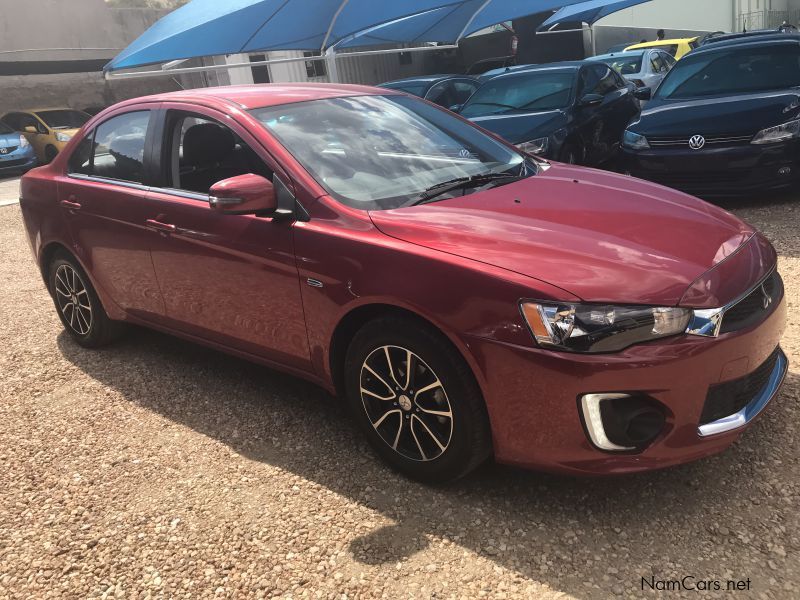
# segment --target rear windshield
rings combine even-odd
[[[641,71],[643,59],[643,55],[640,54],[629,57],[617,56],[619,57],[610,57],[598,60],[598,62],[603,62],[622,75],[626,75],[637,74]]]
[[[467,118],[521,112],[530,112],[554,110],[568,106],[570,102],[577,71],[563,72],[537,71],[489,80],[473,94],[460,113]]]
[[[739,48],[718,52],[713,52],[690,55],[679,61],[658,89],[656,97],[664,99],[681,99],[720,95],[727,95],[792,88],[800,85],[800,46],[792,44],[757,48]]]
[[[90,119],[89,115],[80,111],[72,110],[51,110],[38,112],[37,115],[52,129],[76,129],[81,127]]]
[[[403,83],[401,84],[391,84],[380,86],[382,87],[403,92],[420,97],[424,96],[429,84],[427,83]]]

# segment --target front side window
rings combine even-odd
[[[681,99],[720,95],[740,94],[793,88],[800,85],[800,48],[796,44],[756,48],[727,49],[723,51],[703,53],[688,56],[678,62],[665,79],[657,93],[657,97],[663,99]]]
[[[215,121],[196,115],[184,113],[172,113],[172,143],[170,153],[170,188],[207,195],[213,185],[226,179],[249,173],[258,174],[272,181],[273,173],[256,153],[237,135],[229,128]]]
[[[70,172],[126,182],[144,183],[144,169],[143,165],[146,136],[150,121],[150,111],[138,111],[116,116],[101,124],[81,142],[71,157],[69,163]]]
[[[525,161],[522,155],[453,115],[415,98],[391,95],[346,97],[311,101],[253,110],[252,113],[329,193],[347,205],[370,210],[397,208],[414,201],[430,188],[459,178],[525,170]]]
[[[81,111],[71,110],[50,110],[48,111],[42,111],[37,113],[40,119],[49,127],[54,130],[65,129],[77,129],[83,126],[91,117],[87,114]]]
[[[575,72],[557,72],[542,71],[538,72],[527,72],[493,79],[484,84],[469,100],[461,112],[462,116],[469,118],[489,115],[508,114],[516,112],[541,111],[554,110],[568,106],[571,100],[575,76]]]

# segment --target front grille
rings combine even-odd
[[[644,178],[648,179],[654,182],[669,186],[679,186],[683,185],[696,186],[721,185],[734,183],[744,179],[748,176],[748,172],[726,171],[706,171],[693,173],[689,172],[671,171],[663,173],[651,172],[645,174]]]
[[[745,135],[723,134],[725,135],[705,136],[705,146],[716,146],[720,147],[729,146],[738,146],[750,144],[753,134]],[[649,137],[648,135],[647,140],[651,147],[668,148],[689,147],[689,141],[692,136],[675,136]]]
[[[28,159],[18,159],[16,160],[9,160],[11,161],[0,160],[0,169],[5,168],[24,165],[28,162]]]
[[[776,270],[760,285],[755,288],[752,292],[731,308],[724,313],[720,330],[721,334],[745,329],[762,321],[777,305],[783,295],[783,281]]]
[[[0,155],[9,154],[10,154],[17,150],[18,146],[12,146],[10,147],[0,148]],[[5,150],[5,152],[2,151]]]
[[[775,368],[781,350],[777,347],[770,357],[759,367],[753,372],[742,378],[710,387],[699,424],[704,425],[732,415],[738,413],[754,400],[767,385],[770,377]]]

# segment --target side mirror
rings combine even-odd
[[[213,185],[210,190],[209,204],[212,209],[222,214],[235,215],[245,215],[249,214],[266,215],[275,213],[277,209],[277,196],[272,182],[261,176],[253,174],[245,174],[221,181]]]
[[[634,95],[637,99],[646,101],[652,99],[652,89],[649,87],[641,87],[643,88],[638,88],[634,91]]]
[[[462,110],[464,105],[462,104],[457,104],[449,107],[450,112],[458,113]]]
[[[29,125],[30,126],[25,126],[23,131],[26,133],[36,134],[39,133],[39,132],[35,126]]]
[[[594,107],[598,106],[603,103],[604,98],[602,95],[596,94],[587,94],[580,99],[578,106],[582,108],[589,107]]]

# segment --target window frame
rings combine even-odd
[[[70,178],[101,183],[109,183],[120,186],[146,190],[150,188],[151,175],[150,162],[156,117],[156,107],[149,105],[138,105],[131,107],[125,107],[106,116],[102,121],[94,122],[90,120],[87,124],[91,124],[91,128],[73,148],[66,162],[66,170],[65,175]],[[71,163],[78,149],[87,139],[91,139],[92,149],[90,164],[90,169],[94,171],[95,139],[98,128],[118,117],[141,112],[150,112],[147,131],[145,135],[144,152],[142,162],[142,182],[137,182],[106,177],[100,175],[71,172]]]

